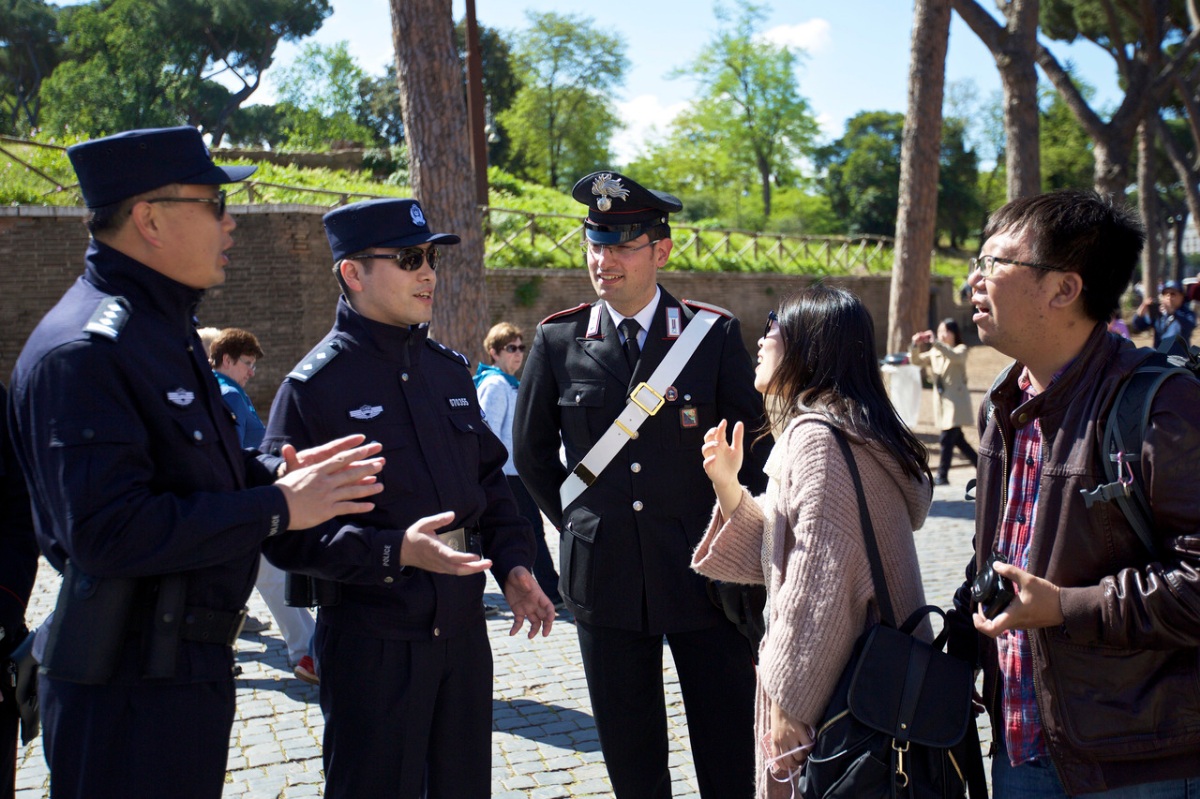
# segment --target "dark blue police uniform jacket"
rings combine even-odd
[[[341,601],[320,609],[319,622],[354,634],[394,640],[430,640],[454,635],[482,617],[483,574],[459,576],[436,574],[399,565],[405,529],[422,517],[453,510],[455,518],[445,529],[478,526],[484,555],[493,560],[493,574],[501,587],[515,566],[532,567],[535,552],[531,528],[517,510],[502,471],[508,452],[483,422],[474,387],[464,357],[427,338],[427,326],[411,329],[374,322],[360,315],[342,297],[332,331],[285,379],[272,406],[263,448],[276,454],[285,442],[300,448],[356,432],[382,444],[386,464],[379,478],[385,489],[371,498],[375,510],[327,523],[319,534],[280,537],[267,543],[263,553],[280,568],[342,583]]]
[[[578,618],[586,623],[654,634],[698,630],[718,624],[724,617],[707,595],[705,579],[690,569],[691,555],[707,527],[715,500],[714,490],[702,466],[703,434],[723,418],[745,423],[748,454],[739,478],[757,494],[765,489],[764,464],[770,448],[768,440],[749,447],[762,421],[762,399],[753,386],[753,369],[735,317],[723,317],[711,329],[667,393],[663,408],[641,425],[636,439],[628,442],[598,478],[570,507],[562,508],[558,491],[568,472],[559,459],[560,434],[570,468],[581,460],[622,411],[631,390],[651,375],[676,339],[670,336],[666,311],[676,309],[685,327],[696,311],[663,291],[635,371],[631,375],[616,328],[601,301],[553,316],[540,323],[522,375],[513,430],[515,463],[521,477],[542,510],[563,534],[560,571],[563,595]]]
[[[34,503],[36,532],[42,552],[60,570],[68,559],[88,575],[149,578],[178,573],[187,576],[186,605],[226,612],[241,610],[254,584],[261,542],[269,535],[286,530],[289,516],[283,492],[271,486],[277,461],[239,447],[234,422],[224,405],[192,320],[203,292],[185,286],[95,240],[88,249],[86,271],[33,331],[15,367],[10,403],[14,442]],[[182,641],[173,682],[231,679],[233,656],[229,646]],[[126,646],[113,683],[141,682],[142,646]],[[149,629],[152,603],[136,608],[135,628]]]

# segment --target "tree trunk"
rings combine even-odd
[[[943,97],[950,16],[950,0],[915,0],[910,60],[908,108],[903,132],[899,197],[894,263],[889,304],[888,341],[889,352],[906,349],[914,332],[926,329],[928,321],[931,256],[935,240]]]
[[[433,231],[457,233],[462,240],[459,246],[446,248],[448,257],[439,270],[431,334],[439,341],[467,355],[474,364],[478,359],[482,341],[490,323],[484,279],[482,216],[476,203],[462,71],[455,48],[451,0],[390,0],[397,71],[413,193],[421,203]]]
[[[757,161],[760,174],[761,190],[761,194],[764,212],[763,215],[764,222],[770,218],[771,212],[771,201],[772,197],[771,188],[771,173],[770,166],[765,157],[758,156]]]
[[[1157,293],[1157,286],[1162,272],[1161,263],[1161,226],[1155,176],[1154,130],[1148,118],[1138,127],[1138,159],[1137,163],[1139,203],[1139,209],[1147,236],[1142,255],[1142,283],[1143,297],[1154,297]]]
[[[1194,226],[1200,231],[1200,172],[1197,167],[1197,157],[1189,158],[1177,141],[1172,137],[1160,117],[1156,117],[1155,122],[1160,141],[1185,190],[1185,201]],[[1194,154],[1200,154],[1200,140],[1195,140],[1194,145]],[[1185,223],[1179,223],[1177,236],[1182,236],[1185,229]]]
[[[1003,6],[1007,26],[1002,27],[974,0],[952,0],[953,7],[990,51],[995,59],[1003,86],[1007,192],[1008,200],[1039,193],[1041,189],[1039,123],[1036,60],[1039,0],[1012,0]]]

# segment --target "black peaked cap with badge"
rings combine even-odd
[[[601,244],[617,244],[635,239],[649,230],[668,223],[668,215],[682,210],[682,202],[673,195],[644,187],[627,177],[611,170],[592,173],[580,179],[573,188],[572,197],[577,201],[588,206],[589,211],[585,223],[587,240]]]
[[[216,185],[244,180],[256,171],[256,166],[217,166],[197,129],[186,126],[179,127],[131,130],[81,143],[67,148],[68,156],[79,180],[79,187],[88,208],[94,209],[104,207],[169,184]]]
[[[446,245],[460,243],[460,237],[453,234],[431,232],[419,202],[414,199],[383,198],[350,204],[328,212],[323,218],[326,235],[332,251],[335,263],[373,247],[402,248],[429,243]]]

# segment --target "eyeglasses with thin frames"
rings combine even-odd
[[[767,321],[763,332],[761,338],[767,338],[771,333],[773,326],[777,325],[778,321],[778,317],[776,311],[770,310],[767,317]]]
[[[609,256],[614,256],[618,258],[623,258],[657,244],[661,239],[656,240],[652,240],[642,245],[632,247],[625,245],[607,245],[589,241],[585,242],[584,247],[585,251],[590,255],[594,257],[599,257],[607,249]]]
[[[971,272],[979,271],[982,276],[987,277],[995,272],[995,264],[999,263],[1022,266],[1050,271],[1068,271],[1060,267],[1047,265],[997,257],[992,255],[983,255],[970,259],[969,264]]]
[[[363,260],[378,259],[395,261],[398,268],[405,271],[415,271],[421,268],[422,263],[427,261],[432,271],[436,270],[440,260],[440,251],[436,246],[432,245],[423,250],[419,247],[406,248],[395,254],[369,253],[363,253],[350,256],[346,260]]]
[[[506,353],[513,354],[518,352],[523,353],[526,351],[527,347],[523,344],[508,344],[503,347],[503,349]]]
[[[150,204],[163,203],[198,203],[215,205],[216,216],[218,220],[223,219],[226,211],[226,202],[227,192],[222,189],[217,192],[217,197],[163,197],[151,198],[144,201]]]
[[[239,362],[246,367],[248,371],[252,374],[256,373],[256,361],[245,357],[241,357],[243,358],[239,358]]]

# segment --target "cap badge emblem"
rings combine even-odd
[[[611,173],[602,173],[594,179],[591,190],[594,195],[598,196],[597,209],[602,212],[608,212],[612,206],[612,198],[623,200],[627,199],[630,191],[622,186],[620,178],[614,178]]]
[[[419,205],[413,204],[410,208],[410,214],[413,224],[419,226],[426,226],[426,221]]]
[[[349,411],[349,416],[353,419],[363,421],[374,419],[380,415],[383,411],[383,406],[379,405],[371,406],[373,405],[365,404],[358,408]]]

